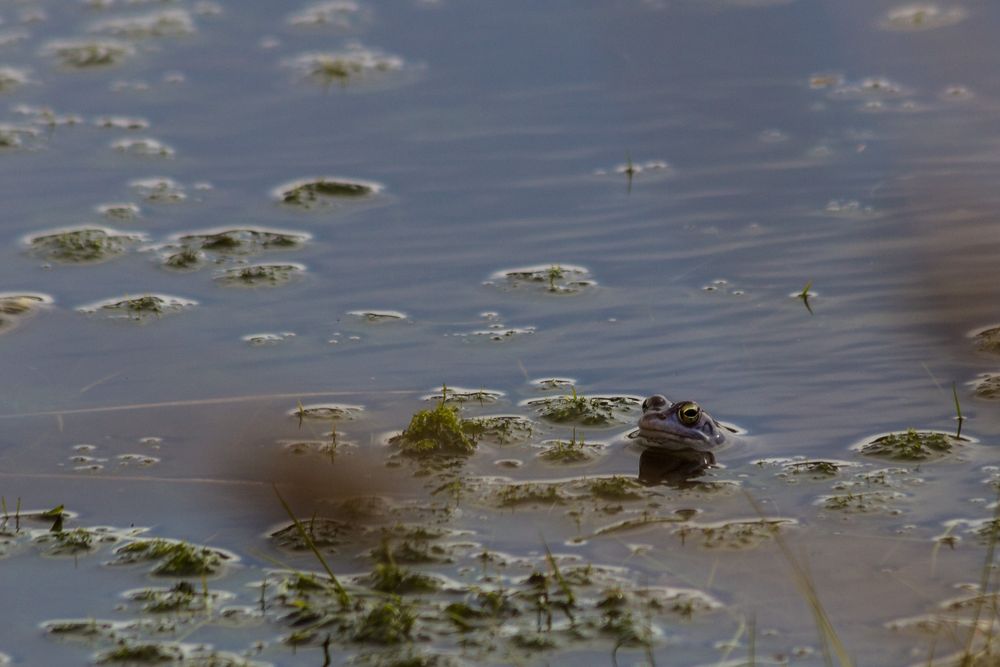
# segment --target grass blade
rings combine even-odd
[[[350,604],[350,596],[331,569],[304,527],[295,515],[288,504],[278,490],[277,485],[271,485],[282,506],[295,526],[300,536],[316,557],[328,575],[342,607],[348,607]]]

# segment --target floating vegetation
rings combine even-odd
[[[300,264],[253,264],[226,269],[214,278],[223,285],[251,287],[267,286],[272,287],[287,283],[305,272],[306,268]]]
[[[856,464],[844,461],[819,459],[810,459],[808,460],[795,460],[783,463],[782,468],[785,475],[807,477],[811,479],[826,479],[839,475],[841,471],[847,468],[854,467]]]
[[[138,205],[131,203],[110,203],[97,206],[96,209],[99,214],[108,219],[122,222],[135,220],[140,216],[141,210]]]
[[[169,178],[163,177],[151,177],[153,178],[140,179],[130,182],[130,186],[134,189],[147,201],[153,203],[178,203],[186,200],[187,196],[182,185]]]
[[[118,455],[114,458],[123,466],[136,465],[143,467],[148,467],[160,463],[160,459],[159,458],[142,454],[128,453]]]
[[[917,4],[899,7],[889,11],[881,25],[884,29],[914,31],[927,30],[955,24],[964,19],[966,14],[962,8],[956,7],[942,8],[932,4]]]
[[[723,521],[709,524],[686,523],[673,531],[685,543],[692,537],[699,540],[700,546],[710,549],[748,549],[757,547],[764,542],[774,538],[783,527],[795,525],[799,523],[794,519],[788,518],[762,518],[756,519]]]
[[[1000,355],[1000,326],[992,326],[987,328],[975,331],[971,335],[976,346],[979,351],[995,355]]]
[[[564,489],[562,483],[519,483],[504,485],[495,493],[499,507],[514,507],[526,505],[562,505],[569,501],[570,497]]]
[[[300,403],[297,407],[287,412],[287,414],[300,420],[350,420],[356,418],[364,410],[363,406],[333,403],[304,405]]]
[[[968,87],[961,85],[950,85],[942,92],[941,97],[946,100],[957,101],[962,101],[970,99],[975,95]]]
[[[665,171],[670,169],[670,165],[666,162],[662,160],[650,160],[640,163],[633,162],[629,159],[626,163],[617,165],[613,171],[618,174],[631,175],[637,175],[646,172],[650,172]]]
[[[264,251],[297,249],[311,237],[307,234],[259,227],[249,227],[245,228],[219,228],[180,235],[163,247],[168,250],[180,248],[179,252],[187,251],[191,253],[207,252],[222,256],[229,255],[253,255]]]
[[[255,346],[263,346],[274,345],[285,341],[295,336],[295,332],[281,332],[279,333],[264,333],[250,334],[242,336],[241,340]]]
[[[24,318],[29,316],[39,309],[52,303],[53,299],[47,295],[39,293],[0,293],[0,333],[6,332],[19,324]]]
[[[618,501],[636,499],[641,497],[639,491],[643,487],[640,483],[633,479],[627,477],[615,475],[615,476],[593,479],[588,482],[588,489],[592,496],[603,500]]]
[[[12,106],[12,111],[17,114],[28,118],[32,124],[50,129],[57,127],[65,127],[79,125],[84,122],[83,118],[76,114],[58,114],[49,107],[23,104]]]
[[[155,139],[146,137],[144,138],[126,138],[118,140],[112,143],[111,146],[115,151],[135,156],[148,157],[170,158],[175,155],[175,150],[171,147]]]
[[[861,454],[890,460],[911,461],[923,461],[939,459],[948,455],[956,448],[972,441],[967,438],[954,436],[944,432],[927,430],[921,431],[911,428],[904,432],[888,433],[859,444],[854,447]]]
[[[22,69],[10,67],[0,67],[0,92],[6,92],[25,84],[30,81],[27,71]]]
[[[526,289],[553,294],[575,294],[597,286],[596,282],[591,279],[589,271],[585,267],[561,264],[550,264],[503,270],[495,273],[483,284],[498,287],[504,290]]]
[[[630,396],[588,396],[578,395],[574,387],[570,395],[526,400],[522,404],[535,409],[540,417],[554,423],[587,426],[607,426],[625,421],[624,413],[628,413],[641,405],[642,399]]]
[[[873,217],[876,213],[875,209],[870,206],[862,204],[856,200],[830,200],[823,209],[823,213],[828,216],[832,217],[854,219],[860,219]]]
[[[166,254],[163,258],[163,265],[168,268],[179,270],[186,270],[198,268],[204,257],[203,253],[197,250],[190,248],[182,248],[180,250]]]
[[[399,311],[385,310],[357,310],[350,311],[346,314],[364,322],[373,324],[403,321],[407,319],[407,315]]]
[[[529,439],[535,428],[535,423],[531,420],[519,415],[492,415],[488,416],[474,417],[463,421],[465,427],[480,441],[490,441],[502,446],[518,442],[524,442]]]
[[[143,235],[120,232],[111,228],[91,227],[78,227],[51,231],[29,237],[25,240],[32,252],[50,260],[68,263],[92,263],[105,261],[123,253],[128,246],[143,240]]]
[[[49,43],[45,49],[45,53],[56,58],[62,66],[81,69],[95,67],[105,67],[119,64],[134,53],[134,49],[128,44],[120,41],[112,40],[90,39],[86,40],[63,40]]]
[[[390,444],[398,447],[401,454],[412,457],[468,455],[475,452],[477,444],[476,425],[470,421],[460,419],[458,407],[441,402],[434,409],[416,411],[407,427],[402,433],[390,439]]]
[[[194,577],[219,574],[225,563],[236,560],[233,555],[221,550],[177,541],[158,538],[136,540],[115,550],[117,558],[112,563],[117,564],[130,564],[140,562],[156,562],[152,573],[159,576],[176,577]]]
[[[101,128],[125,130],[143,130],[149,128],[150,122],[142,118],[121,116],[101,116],[94,120],[94,125]]]
[[[337,454],[346,449],[355,447],[356,443],[339,438],[335,433],[330,439],[300,440],[279,440],[278,443],[282,448],[286,452],[297,455],[310,454],[317,454],[333,459]]]
[[[817,500],[817,504],[827,510],[851,514],[881,512],[891,514],[899,514],[900,510],[893,507],[892,503],[906,498],[905,494],[898,492],[881,490],[874,491],[852,492],[820,496]]]
[[[422,400],[441,401],[452,403],[477,403],[480,405],[494,403],[504,397],[504,392],[498,390],[480,389],[469,389],[458,387],[446,386],[441,389],[423,396]]]
[[[868,77],[856,82],[843,82],[832,90],[831,95],[836,98],[869,100],[873,98],[877,100],[902,97],[909,94],[909,90],[903,86],[891,80],[881,77]]]
[[[119,318],[142,321],[152,316],[158,317],[164,315],[179,312],[197,305],[196,301],[179,297],[161,294],[149,294],[141,297],[117,297],[81,306],[77,310],[86,313],[103,313],[113,318]]]
[[[175,37],[193,34],[196,31],[194,21],[188,12],[182,9],[168,9],[147,14],[124,17],[114,17],[95,22],[90,28],[90,32],[131,39],[141,39],[159,37]]]
[[[400,73],[405,66],[402,58],[355,44],[342,51],[330,52],[314,52],[301,54],[288,63],[302,78],[326,87],[336,84],[346,86],[361,83],[373,83],[385,80],[387,76]]]
[[[809,87],[815,89],[822,89],[835,88],[841,86],[844,82],[844,77],[836,73],[822,73],[812,75],[809,80]]]
[[[23,147],[25,139],[31,139],[39,136],[39,132],[37,128],[28,126],[8,124],[0,124],[0,150],[5,149],[18,149]]]
[[[983,373],[975,380],[970,383],[973,388],[973,393],[975,397],[986,400],[1000,400],[1000,373]]]
[[[539,456],[543,460],[553,463],[564,464],[576,464],[589,462],[602,455],[605,445],[585,442],[582,436],[578,438],[575,432],[570,440],[547,440],[542,443],[543,449]]]
[[[274,196],[281,203],[306,209],[325,207],[333,207],[346,202],[367,198],[376,195],[382,190],[383,186],[375,182],[333,177],[318,177],[320,178],[303,179],[283,184],[274,190]]]
[[[186,614],[201,613],[211,610],[212,605],[234,597],[231,593],[215,590],[210,591],[206,589],[198,590],[188,581],[180,581],[171,587],[154,587],[131,590],[124,593],[123,597],[128,600],[140,603],[144,611],[152,613],[182,613]]]
[[[378,561],[371,573],[360,578],[360,582],[381,593],[390,593],[400,595],[412,593],[425,593],[437,590],[442,587],[441,582],[432,576],[403,568],[397,565],[392,553],[387,544],[383,543],[382,547],[377,553],[376,557]]]
[[[98,655],[96,660],[98,664],[113,664],[117,663],[142,664],[178,663],[184,660],[184,653],[180,646],[172,643],[160,642],[128,642],[123,640],[115,649],[104,652]]]
[[[354,31],[371,18],[371,12],[354,0],[333,0],[314,4],[288,17],[288,24],[298,27],[315,27],[332,28],[342,31]]]
[[[570,378],[541,378],[530,381],[530,385],[538,390],[545,391],[551,391],[555,390],[562,391],[571,391],[577,381]]]
[[[333,552],[337,551],[340,546],[355,542],[359,533],[365,533],[364,529],[353,523],[325,517],[314,517],[302,520],[298,523],[304,529],[309,541],[318,549]],[[292,523],[280,528],[270,533],[269,537],[279,547],[293,551],[311,551],[311,547],[303,537],[299,527]]]

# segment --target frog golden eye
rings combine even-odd
[[[693,426],[699,421],[701,414],[701,409],[696,403],[690,402],[686,402],[679,406],[676,413],[681,424],[688,426]]]

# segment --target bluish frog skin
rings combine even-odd
[[[726,443],[729,430],[718,422],[695,402],[686,400],[673,403],[662,395],[657,394],[645,399],[642,405],[643,412],[638,422],[638,435],[647,441],[648,446],[675,450],[682,449],[693,449],[697,451],[712,451],[721,447]]]

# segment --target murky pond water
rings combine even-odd
[[[10,0],[0,3],[0,497],[0,582],[6,603],[0,630],[0,664],[384,665],[515,664],[951,664],[984,665],[997,605],[986,573],[1000,473],[1000,329],[997,126],[1000,6],[983,2],[912,3],[721,0],[463,3],[446,0],[338,0],[318,3]],[[738,432],[702,474],[629,438],[647,395],[695,400]]]

